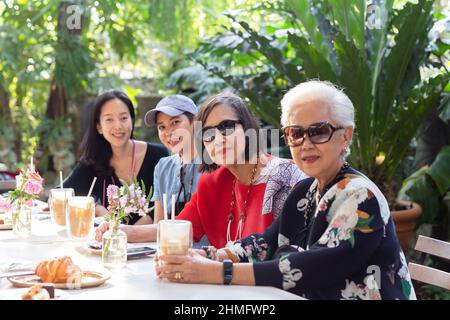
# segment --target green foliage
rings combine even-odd
[[[425,298],[433,300],[450,300],[450,291],[444,289],[436,286],[430,285],[423,285],[422,287],[423,293],[424,291]]]
[[[450,146],[445,146],[440,152],[430,167],[423,167],[404,180],[402,187],[399,193],[399,198],[405,200],[417,202],[421,206],[422,210],[421,223],[433,223],[439,210],[439,206],[443,196],[447,193],[450,188]]]
[[[188,94],[189,97],[198,104],[202,103],[206,98],[219,92],[226,88],[226,84],[224,80],[214,76],[203,68],[199,66],[190,66],[178,70],[170,75],[166,84],[170,88],[175,88],[177,92],[185,92],[189,93],[192,89],[192,93]]]
[[[357,129],[350,159],[352,164],[367,174],[378,183],[385,180],[391,181],[398,166],[404,157],[421,121],[433,105],[439,105],[440,95],[450,80],[450,76],[442,64],[434,64],[439,68],[437,72],[421,75],[419,70],[427,66],[430,56],[428,33],[433,23],[433,1],[427,0],[406,3],[400,7],[393,8],[393,0],[386,1],[288,0],[285,7],[272,8],[273,12],[285,18],[284,23],[263,23],[258,30],[236,16],[230,16],[231,27],[224,27],[224,31],[214,37],[205,39],[193,55],[194,59],[249,100],[251,108],[266,122],[279,127],[279,101],[286,90],[301,82],[313,78],[330,81],[343,88],[354,104]],[[380,155],[386,156],[384,162],[379,166],[375,160]],[[447,109],[441,107],[444,117]]]

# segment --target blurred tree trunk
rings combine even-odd
[[[82,32],[83,15],[81,10],[76,11],[79,16],[80,25],[75,27],[72,24],[74,15],[73,6],[82,6],[84,1],[63,1],[59,1],[57,25],[57,39],[55,45],[55,64],[54,73],[51,82],[49,96],[47,101],[46,118],[50,120],[61,119],[70,119],[70,114],[69,105],[71,101],[76,104],[76,98],[70,98],[69,92],[70,88],[66,87],[62,81],[61,77],[69,77],[73,75],[63,69],[66,62],[61,59],[61,50],[72,50],[72,48],[66,46],[68,38],[77,41]],[[39,143],[39,149],[44,153],[49,155],[49,159],[51,159],[50,152],[45,144],[46,137],[44,135]],[[53,165],[53,161],[49,160],[48,170],[54,170]],[[73,141],[80,141],[75,133]],[[74,123],[72,123],[72,130],[74,127]],[[79,95],[84,96],[83,92]],[[52,130],[51,127],[46,130]],[[76,150],[76,147],[71,149]]]
[[[68,103],[67,90],[59,82],[56,75],[61,67],[60,64],[64,62],[59,59],[55,59],[55,74],[52,79],[49,96],[47,103],[47,107],[46,116],[51,119],[54,119],[60,117],[65,117],[68,113]],[[76,4],[72,2],[60,1],[58,11],[57,34],[57,44],[63,41],[63,34],[69,34],[73,36],[78,36],[77,32],[71,32],[74,30],[69,30],[67,26],[67,22],[69,17],[67,11],[68,7]]]
[[[11,111],[9,105],[9,95],[7,91],[1,83],[0,84],[0,117],[6,118],[9,119],[11,118]]]
[[[47,102],[47,106],[46,117],[52,119],[60,117],[65,117],[67,114],[68,99],[67,97],[65,88],[57,83],[57,82],[54,76],[51,83],[49,97]]]

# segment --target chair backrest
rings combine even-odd
[[[441,287],[450,290],[450,273],[429,267],[421,265],[414,263],[409,263],[408,265],[411,276],[411,278],[419,281]],[[419,236],[416,244],[415,249],[422,252],[450,260],[450,243],[443,241],[423,236]]]

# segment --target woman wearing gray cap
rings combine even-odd
[[[151,200],[155,202],[155,223],[163,219],[163,194],[172,195],[176,196],[175,216],[180,212],[196,190],[200,175],[199,168],[201,161],[199,158],[196,162],[196,155],[193,136],[194,134],[194,118],[198,111],[197,107],[191,99],[182,95],[172,95],[161,100],[154,109],[147,112],[144,119],[145,123],[149,126],[156,125],[160,141],[174,154],[161,159],[156,166],[154,174],[154,187],[153,196]],[[168,205],[166,210],[170,216],[172,208]]]

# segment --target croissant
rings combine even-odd
[[[47,259],[40,262],[36,268],[36,275],[40,278],[42,282],[51,283],[81,283],[82,272],[80,268],[76,265],[75,265],[69,256],[59,257],[60,258]]]

